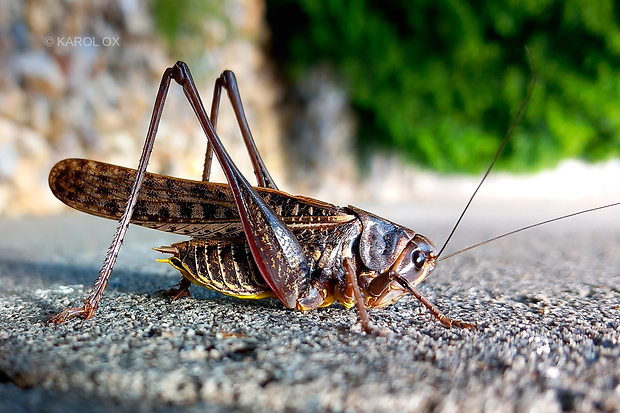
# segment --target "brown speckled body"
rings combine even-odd
[[[280,191],[266,188],[255,188],[296,237],[308,266],[308,277],[303,280],[295,280],[303,291],[309,291],[294,306],[305,311],[337,301],[350,308],[355,302],[354,293],[346,279],[344,260],[348,260],[360,283],[366,307],[379,307],[392,303],[405,294],[404,290],[390,286],[392,281],[386,275],[402,250],[410,242],[432,244],[425,238],[410,230],[353,207],[340,207],[310,198],[290,195]],[[249,250],[230,187],[225,184],[186,180],[148,173],[145,178],[131,222],[145,227],[191,236],[190,240],[157,249],[174,256],[164,260],[180,271],[185,278],[195,284],[241,298],[259,298],[274,297],[273,291],[263,278]],[[49,180],[50,186],[55,195],[69,206],[92,215],[118,220],[122,212],[136,172],[131,169],[90,160],[68,159],[58,163],[51,171]],[[425,274],[415,285],[430,273],[430,267]]]

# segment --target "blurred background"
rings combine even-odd
[[[0,216],[40,215],[67,210],[48,190],[47,175],[55,162],[68,157],[85,157],[132,167],[137,166],[161,74],[178,59],[188,62],[204,101],[210,103],[215,78],[226,68],[236,73],[251,129],[267,166],[281,189],[341,204],[361,202],[413,202],[454,198],[464,202],[493,156],[526,95],[533,71],[524,48],[529,47],[536,69],[537,82],[528,107],[481,197],[567,199],[620,198],[620,26],[618,4],[609,0],[398,1],[294,0],[98,0],[87,2],[63,0],[1,0],[0,5]],[[179,87],[172,84],[149,170],[195,180],[201,177],[205,138]],[[217,131],[245,175],[254,178],[227,101],[223,102]],[[224,181],[220,172],[213,180]]]

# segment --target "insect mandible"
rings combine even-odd
[[[527,98],[490,166],[443,246],[439,252],[428,238],[411,230],[353,206],[340,207],[307,197],[290,195],[279,190],[265,167],[248,126],[234,74],[225,70],[216,82],[210,115],[208,116],[186,63],[178,62],[165,71],[160,84],[143,150],[137,170],[85,159],[66,159],[56,164],[50,172],[49,185],[56,197],[69,206],[96,216],[119,220],[117,229],[93,288],[82,307],[66,309],[49,320],[59,322],[78,316],[88,319],[93,316],[102,297],[130,223],[193,237],[189,240],[154,249],[172,256],[163,260],[181,272],[182,278],[175,291],[175,298],[188,294],[191,283],[240,298],[276,298],[287,308],[311,310],[338,302],[348,308],[356,305],[362,327],[368,333],[382,334],[371,322],[365,309],[386,306],[408,295],[414,295],[443,326],[474,329],[476,324],[447,317],[414,288],[432,273],[443,251],[480,186],[492,168],[525,106]],[[146,172],[168,90],[172,79],[181,86],[208,139],[202,181],[190,181]],[[258,183],[254,188],[234,164],[215,131],[222,89],[226,89],[237,119]],[[209,182],[213,151],[217,157],[228,184]]]

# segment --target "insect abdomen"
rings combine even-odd
[[[173,252],[174,256],[160,261],[167,262],[180,271],[184,277],[193,283],[227,295],[248,299],[252,298],[256,299],[274,297],[274,294],[262,277],[244,240],[233,240],[229,239],[221,240],[192,239],[188,241],[174,244],[170,247],[161,248],[167,252]]]

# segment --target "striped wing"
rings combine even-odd
[[[137,225],[183,235],[208,238],[218,237],[222,238],[242,236],[243,230],[237,209],[229,186],[221,183],[194,181],[147,173],[131,221]],[[56,164],[50,172],[49,185],[55,196],[68,206],[95,216],[118,220],[123,213],[137,170],[96,161],[80,159],[66,159]],[[280,216],[290,229],[294,231],[341,225],[357,218],[344,209],[327,203],[309,198],[292,196],[283,192],[265,188],[255,188],[272,209]]]

